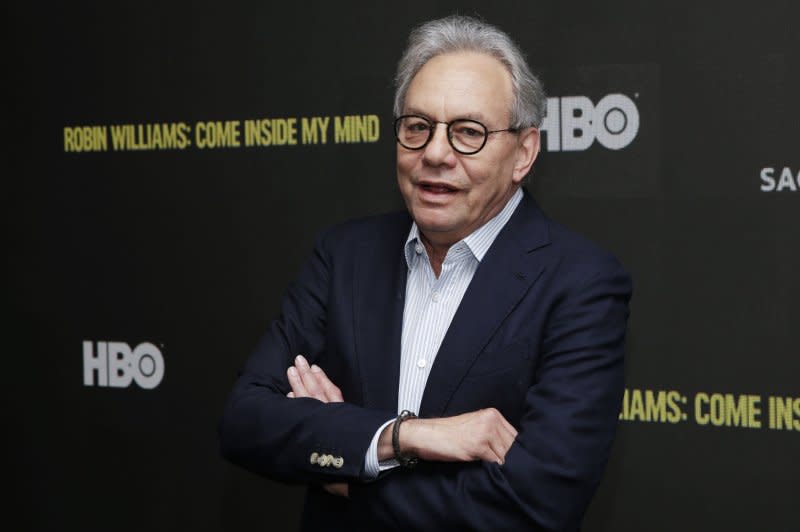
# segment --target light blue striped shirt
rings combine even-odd
[[[443,339],[480,262],[522,199],[522,192],[519,188],[505,206],[496,216],[465,238],[449,248],[442,265],[440,276],[436,277],[425,248],[421,240],[417,224],[413,223],[405,245],[405,256],[408,267],[404,313],[401,342],[401,360],[397,412],[408,410],[418,413],[428,377]],[[377,455],[378,440],[383,429],[392,422],[392,418],[379,428],[372,440],[365,458],[364,476],[368,479],[375,479],[380,472],[398,465],[395,459],[379,462]]]

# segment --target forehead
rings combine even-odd
[[[507,69],[499,60],[486,54],[471,52],[457,52],[437,56],[431,59],[419,70],[410,83],[405,100],[405,112],[413,112],[422,113],[438,120],[450,120],[462,117],[473,117],[491,122],[501,122],[509,118],[512,99],[512,83],[510,74]]]

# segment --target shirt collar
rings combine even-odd
[[[462,240],[480,263],[499,233],[508,221],[522,199],[523,195],[521,188],[518,188],[500,212],[487,222]],[[421,252],[426,254],[420,238],[418,226],[413,222],[404,247],[408,268],[412,268],[418,255],[416,246],[420,246]]]

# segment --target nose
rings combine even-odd
[[[456,161],[455,152],[449,142],[447,135],[447,124],[441,123],[436,123],[433,130],[432,137],[424,149],[423,157],[426,163],[435,166],[443,165],[454,166]]]

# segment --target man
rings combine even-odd
[[[631,287],[628,276],[612,256],[546,218],[521,186],[538,153],[546,97],[518,49],[504,32],[475,19],[455,16],[429,22],[414,30],[398,68],[396,102],[397,178],[408,212],[356,221],[331,229],[318,240],[314,254],[284,298],[281,317],[275,320],[239,376],[221,424],[222,453],[231,461],[272,479],[309,485],[302,527],[309,530],[576,530],[604,469],[614,434],[623,386],[622,356]]]

